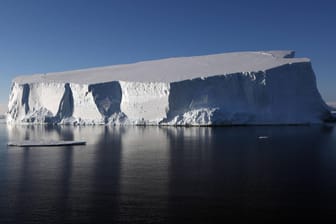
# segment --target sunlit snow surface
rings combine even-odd
[[[308,58],[294,58],[294,51],[269,51],[267,52],[242,52],[190,57],[172,58],[130,64],[55,73],[40,74],[29,76],[22,76],[14,79],[8,104],[9,112],[6,121],[16,123],[50,123],[73,124],[170,125],[237,125],[270,124],[298,124],[319,123],[330,116],[329,108],[322,99],[316,87],[315,76]]]

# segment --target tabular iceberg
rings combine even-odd
[[[146,125],[242,125],[275,124],[303,124],[320,123],[330,117],[330,111],[317,90],[315,78],[309,58],[294,58],[294,51],[263,51],[261,52],[238,52],[201,56],[173,58],[149,61],[130,64],[45,74],[17,77],[13,82],[9,98],[7,122],[16,123],[46,123],[69,124],[123,124]]]

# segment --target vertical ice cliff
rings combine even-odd
[[[19,77],[14,80],[9,97],[7,121],[14,123],[50,123],[73,124],[125,124],[148,125],[242,125],[265,124],[301,124],[320,123],[331,116],[329,109],[321,98],[316,86],[315,76],[309,59],[303,58],[294,58],[294,51],[270,51],[266,52],[241,52],[202,56],[165,59],[122,65],[64,72]]]

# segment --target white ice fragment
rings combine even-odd
[[[84,145],[87,143],[84,141],[60,141],[52,140],[48,141],[40,140],[26,140],[22,141],[16,141],[8,142],[8,146],[27,147],[41,147],[46,146],[44,147],[59,146],[63,146],[80,145]]]

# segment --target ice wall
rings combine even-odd
[[[70,73],[68,78],[60,78],[64,73],[50,75],[34,76],[14,80],[11,90],[8,106],[9,110],[7,118],[8,122],[19,123],[50,123],[73,124],[123,124],[146,125],[243,125],[266,124],[301,124],[320,123],[330,117],[330,112],[317,90],[314,72],[308,59],[295,59],[292,51],[272,51],[268,52],[248,52],[232,55],[228,54],[182,59],[162,60],[137,64],[118,66],[101,70],[103,78],[99,77],[95,80],[83,70],[83,80],[79,76],[80,72]],[[139,74],[139,69],[149,81],[136,77],[133,82],[130,77],[131,73]],[[119,70],[125,71],[127,78],[117,80]],[[155,74],[147,73],[156,73],[160,76],[165,73],[163,81],[155,81]],[[202,70],[204,75],[190,75]],[[184,65],[181,60],[191,65],[196,64],[189,68]],[[250,61],[254,62],[248,67]]]

